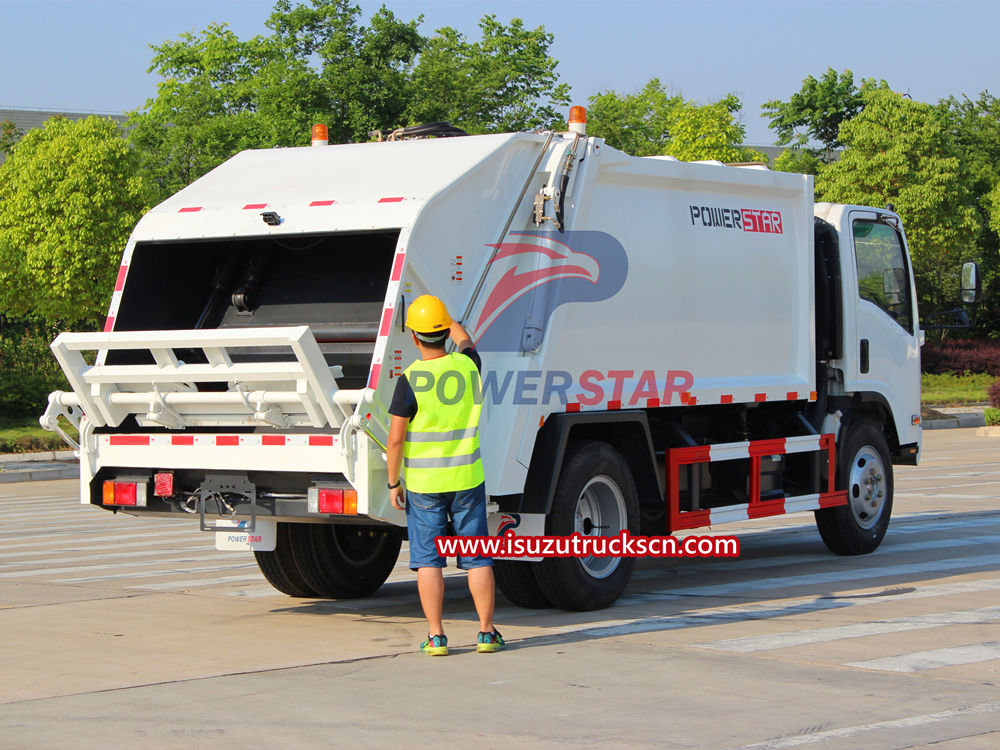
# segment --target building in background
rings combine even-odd
[[[24,133],[31,129],[40,127],[50,118],[56,116],[62,116],[72,120],[77,120],[92,116],[107,117],[121,123],[125,122],[127,118],[124,114],[101,111],[44,110],[12,107],[6,108],[0,107],[0,123],[10,120],[17,129]],[[0,164],[5,159],[0,153]]]

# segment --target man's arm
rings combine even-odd
[[[390,485],[399,483],[405,441],[409,420],[406,416],[394,416],[391,421],[387,445],[387,457],[388,481]],[[404,510],[405,497],[402,485],[390,490],[390,496],[393,506],[398,510]]]
[[[456,350],[460,352],[464,349],[474,347],[471,337],[460,323],[453,321],[450,328],[450,336],[456,346]]]

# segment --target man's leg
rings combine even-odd
[[[422,567],[417,569],[418,579],[418,590],[421,603],[425,616],[428,622],[428,635],[434,635],[444,634],[442,619],[444,592],[443,568],[434,567]]]
[[[480,622],[480,632],[492,633],[494,629],[493,619],[495,604],[495,585],[492,565],[468,569],[468,584]]]

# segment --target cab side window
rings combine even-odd
[[[896,230],[887,224],[866,220],[855,220],[853,225],[859,296],[875,304],[883,310],[908,332],[912,333],[912,305],[908,271],[900,237]]]

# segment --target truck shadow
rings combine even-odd
[[[625,594],[611,607],[587,613],[548,609],[523,609],[510,604],[498,591],[496,619],[499,628],[513,631],[507,642],[511,650],[671,630],[692,630],[725,623],[779,619],[816,612],[885,603],[890,607],[910,596],[925,596],[927,587],[961,586],[950,580],[955,576],[997,569],[1000,556],[995,554],[1000,536],[1000,512],[943,514],[904,521],[896,535],[891,531],[878,551],[866,556],[844,557],[828,553],[812,527],[798,526],[741,534],[741,559],[639,560]],[[349,614],[366,618],[389,618],[422,621],[415,579],[389,581],[372,598],[353,600],[310,600],[274,611],[308,614]],[[476,617],[463,575],[452,570],[446,579],[445,620],[475,624]],[[884,609],[872,615],[875,619],[886,617]],[[966,533],[958,533],[955,527],[970,527]]]

